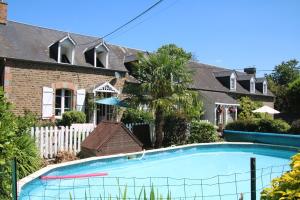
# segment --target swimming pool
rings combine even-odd
[[[268,145],[264,145],[245,143],[220,143],[218,144],[213,144],[191,145],[184,147],[169,148],[168,150],[152,151],[146,153],[142,160],[140,154],[129,154],[125,156],[115,156],[111,158],[101,159],[55,168],[42,175],[55,176],[85,174],[104,172],[108,173],[109,176],[71,179],[43,180],[36,178],[28,182],[22,186],[19,199],[23,200],[36,199],[72,199],[100,199],[120,197],[126,189],[128,199],[137,197],[144,188],[149,196],[152,185],[155,192],[166,198],[169,190],[173,199],[181,198],[186,199],[237,199],[242,192],[246,200],[250,198],[250,175],[249,171],[250,163],[250,157],[256,157],[257,173],[257,196],[259,197],[260,189],[268,185],[270,180],[288,170],[289,158],[297,152],[297,148],[292,148]]]

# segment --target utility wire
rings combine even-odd
[[[164,1],[165,0],[160,0],[158,1],[154,4],[139,14],[135,17],[130,20],[124,24],[118,27],[112,31],[108,33],[102,37],[92,41],[86,43],[78,44],[76,45],[85,45],[93,43],[99,41],[97,40],[101,41],[105,38],[113,34],[129,24],[136,20],[147,13],[148,12],[150,11]]]
[[[129,28],[121,32],[112,38],[108,40],[105,41],[111,41],[115,39],[116,38],[117,38],[131,30],[135,28],[146,21],[147,21],[154,17],[155,16],[159,15],[160,14],[164,11],[172,7],[177,3],[178,3],[179,0],[175,0],[174,2],[166,7],[155,13],[153,13],[157,15],[154,15],[150,16]]]
[[[138,15],[126,23],[120,26],[111,32],[103,36],[102,39],[107,37],[111,35],[121,29],[127,25],[131,23],[148,12],[158,5],[164,1],[165,0],[160,0],[154,4]]]

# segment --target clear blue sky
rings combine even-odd
[[[174,43],[196,55],[197,59],[201,62],[234,69],[238,69],[255,65],[258,70],[270,70],[283,61],[295,58],[300,61],[300,0],[166,0],[157,7],[134,23],[107,39],[111,43],[145,50],[153,51],[164,44]],[[66,31],[101,37],[135,16],[157,1],[153,0],[70,0],[5,0],[9,3],[8,14],[10,20]],[[262,75],[266,72],[260,71],[258,74]]]

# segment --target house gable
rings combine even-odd
[[[93,93],[98,92],[104,92],[113,93],[120,94],[119,90],[118,90],[108,82],[104,82],[106,83],[102,83],[97,86],[93,89]]]

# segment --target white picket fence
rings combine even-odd
[[[73,124],[69,128],[68,126],[40,127],[31,127],[31,135],[35,140],[37,146],[40,152],[40,156],[46,159],[50,159],[55,157],[59,151],[66,151],[71,152],[75,154],[81,151],[81,144],[84,139],[93,131],[95,127],[94,124]],[[125,124],[127,128],[131,131],[134,125],[141,125],[145,123],[131,123],[129,124]]]
[[[131,131],[133,131],[133,126],[138,125],[145,125],[149,123],[145,123],[143,122],[141,123],[129,123],[125,124],[127,128]]]
[[[95,127],[93,124],[84,124],[80,125],[76,125],[68,127],[69,126],[63,127],[65,126],[55,127],[31,127],[31,135],[35,140],[37,146],[40,151],[40,156],[47,159],[55,157],[59,151],[66,151],[76,153],[80,152],[81,148],[81,142],[92,132]]]

